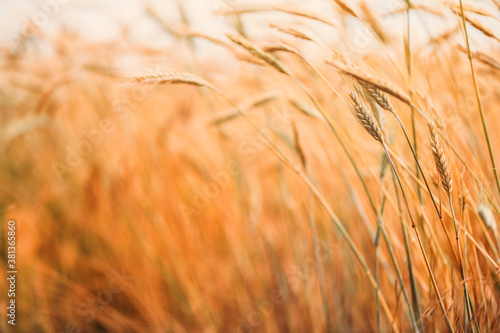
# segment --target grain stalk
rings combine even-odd
[[[357,166],[339,134],[323,110],[305,87],[298,79],[294,77],[292,72],[292,75],[297,83],[311,100],[317,109],[326,121],[328,126],[333,132],[354,168],[357,175],[360,180],[370,202],[372,208],[377,217],[379,216],[379,211],[375,205],[371,194],[368,189],[364,180]],[[380,225],[382,234],[387,245],[391,259],[396,271],[402,290],[406,302],[409,310],[410,315],[409,315],[412,326],[418,333],[417,320],[421,315],[414,314],[403,279],[398,265],[396,259],[392,245],[383,224]],[[297,56],[307,64],[325,83],[330,89],[341,97],[339,93],[314,65],[312,64],[298,52],[292,48],[283,45],[278,47],[279,50],[289,52]],[[414,282],[412,268],[410,269],[411,280]],[[409,261],[409,265],[411,265],[411,258],[408,252]],[[412,289],[416,288],[413,282],[412,284]],[[413,291],[414,295],[416,295],[415,289]]]
[[[379,89],[374,86],[366,81],[358,80],[358,81],[368,94],[368,95],[376,101],[379,106],[388,111],[395,117],[399,124],[404,134],[411,151],[415,160],[417,168],[416,174],[418,179],[420,174],[421,174],[436,211],[440,218],[441,214],[433,197],[432,192],[419,162],[418,157],[416,150],[416,134],[414,126],[414,118],[412,115],[412,119],[413,137],[414,141],[415,149],[414,149],[409,137],[403,124],[400,118],[390,103],[386,94]],[[420,169],[420,173],[418,172]]]
[[[321,258],[319,251],[320,251],[318,241],[318,233],[315,218],[312,192],[308,187],[307,199],[308,197],[308,208],[309,212],[308,217],[313,243],[313,248],[315,259],[316,267],[318,275],[323,304],[323,308],[327,327],[327,332],[330,333],[334,331],[331,317],[329,309],[329,304],[327,294],[325,276]],[[301,164],[306,176],[310,178],[310,173],[304,151],[301,145],[297,129],[294,122],[293,126],[295,149],[300,158]]]
[[[482,103],[475,73],[470,46],[467,28],[466,21],[466,17],[464,13],[464,9],[462,1],[463,0],[459,0],[460,4],[460,12],[462,20],[464,31],[465,37],[470,68],[474,87],[477,102],[483,128],[484,133],[486,138],[488,149],[491,161],[498,190],[500,195],[500,181],[492,147],[487,125],[485,117]]]
[[[454,331],[446,311],[435,277],[433,273],[418,230],[409,206],[409,203],[400,179],[380,130],[378,123],[372,115],[361,102],[355,93],[351,92],[350,95],[351,104],[354,116],[365,129],[376,141],[380,142],[389,160],[392,169],[396,175],[397,180],[403,196],[404,202],[412,224],[413,229],[417,238],[421,252],[422,252],[427,269],[430,276],[437,299],[443,313],[446,319],[447,325],[451,332]]]
[[[243,118],[248,122],[253,129],[257,131],[264,140],[264,144],[288,167],[298,175],[311,191],[315,197],[327,212],[331,219],[334,226],[346,240],[348,244],[364,271],[373,289],[378,293],[382,307],[390,323],[392,323],[392,328],[395,332],[399,332],[390,309],[385,298],[380,290],[377,291],[377,284],[365,260],[357,247],[345,228],[332,209],[326,199],[303,171],[293,163],[289,157],[261,130],[259,126],[250,119],[239,107],[235,101],[234,101],[215,86],[200,78],[192,74],[180,73],[166,73],[161,75],[147,76],[148,79],[143,80],[144,77],[135,78],[134,82],[150,84],[186,84],[198,86],[203,85],[209,88],[218,94],[240,113]],[[150,78],[155,76],[156,80]]]
[[[260,49],[252,43],[246,40],[242,41],[240,37],[236,38],[234,36],[228,35],[229,38],[234,42],[248,50],[251,53],[267,63],[282,73],[291,76],[299,86],[308,96],[314,104],[318,110],[323,116],[335,134],[336,134],[336,131],[332,124],[329,122],[328,118],[321,108],[312,96],[301,82],[276,58],[265,51]],[[370,123],[371,119],[369,117],[363,118],[358,118],[364,126],[366,130],[370,131],[372,130],[376,131],[369,133],[375,138],[385,146],[383,142],[382,135],[379,128],[377,133],[376,128],[378,127],[374,125],[377,123]],[[444,312],[448,323],[449,321],[446,312]],[[404,93],[400,92],[398,97],[400,96],[404,96]],[[390,86],[385,82],[381,85],[386,86]],[[394,91],[396,88],[391,87],[390,91]],[[350,155],[345,147],[344,150]],[[411,225],[416,225],[413,221]],[[373,207],[374,207],[373,201],[371,200]],[[435,289],[437,290],[437,285],[435,285]],[[436,292],[439,296],[439,291]],[[359,175],[361,180],[363,178]],[[406,101],[410,101],[407,98]],[[340,139],[337,134],[337,138]],[[418,230],[415,231],[418,233]],[[432,274],[433,281],[434,279]],[[407,207],[409,209],[408,204]],[[425,249],[423,252],[425,253]],[[427,257],[426,260],[427,263]]]
[[[369,193],[368,189],[359,169],[350,153],[335,127],[333,125],[322,108],[308,90],[294,74],[279,60],[268,52],[261,49],[249,41],[245,40],[241,41],[241,38],[235,37],[231,35],[232,41],[246,49],[251,53],[259,57],[263,60],[267,62],[278,71],[291,77],[298,86],[308,97],[325,120],[328,126],[335,136],[341,145],[342,148],[348,157],[356,172],[368,196],[372,209],[376,212],[376,207],[373,199]],[[316,73],[320,74],[320,76],[324,81],[328,82],[308,61],[297,52],[291,48],[284,47],[280,47],[280,50],[285,50],[298,56],[314,69]],[[328,84],[333,89],[329,83]]]
[[[378,288],[380,288],[379,275],[379,263],[380,247],[379,236],[382,231],[385,234],[383,223],[383,218],[382,218],[384,210],[387,197],[383,193],[383,182],[386,169],[387,165],[386,160],[386,156],[382,155],[381,167],[380,172],[380,178],[379,209],[377,212],[377,231],[374,242],[375,248],[375,275]],[[378,328],[379,332],[382,332],[381,321],[380,300],[377,292],[377,318]],[[413,320],[413,316],[409,315],[412,320],[412,325],[418,333],[418,329]],[[410,315],[411,313],[411,307],[410,310]],[[403,290],[404,285],[402,285]],[[404,296],[407,298],[407,295]],[[382,129],[383,132],[383,126]]]
[[[376,77],[364,71],[360,68],[351,64],[345,64],[339,61],[326,60],[326,63],[336,68],[341,72],[355,79],[359,82],[362,81],[373,86],[381,91],[385,92],[395,97],[416,110],[423,118],[427,122],[432,121],[427,115],[414,105],[409,96],[396,86],[390,82]],[[485,190],[481,182],[473,170],[468,165],[462,156],[458,152],[448,139],[447,139],[438,128],[437,132],[448,146],[459,159],[464,166],[471,174],[480,188],[484,191],[488,199],[498,213],[500,214],[500,210],[495,203],[490,195]],[[488,140],[489,143],[489,136],[487,136]]]
[[[418,159],[418,152],[415,121],[415,114],[414,107],[410,105],[413,138],[413,148],[412,146],[405,129],[401,120],[389,103],[387,104],[393,112],[402,129],[411,151],[415,159],[416,167],[416,175],[419,180],[420,173],[421,173],[434,206],[439,216],[440,212],[437,210],[437,206],[434,200],[428,184],[419,162]],[[406,63],[407,63],[408,80],[410,87],[412,84],[412,64],[411,60],[410,19],[410,9],[412,4],[410,0],[406,0],[407,8],[406,12],[407,18],[406,22],[407,28],[407,34],[405,46]],[[416,317],[421,317],[420,306],[419,308],[416,290],[414,290],[414,284],[412,284],[414,307],[415,312],[416,310]],[[417,185],[418,196],[421,207],[423,207],[421,191],[419,186]],[[409,95],[410,99],[413,103],[413,96],[410,88]],[[424,331],[423,322],[420,322],[420,328],[423,333]],[[413,275],[410,280],[414,281]],[[424,232],[424,238],[426,235],[424,230]],[[411,269],[409,273],[413,273]]]
[[[465,266],[459,238],[459,229],[457,226],[452,200],[452,193],[453,185],[451,172],[449,169],[448,161],[442,145],[436,132],[436,128],[435,124],[431,122],[428,125],[430,136],[431,148],[442,186],[448,199],[455,230],[458,255],[458,261],[461,277],[464,282],[464,295],[466,312],[470,321],[472,321],[472,305],[470,301],[470,298],[466,283]],[[467,320],[464,321],[464,326],[467,327]]]
[[[399,191],[397,184],[396,176],[395,171],[391,169],[392,176],[394,189],[396,194],[397,206],[401,225],[402,229],[406,255],[407,257],[407,263],[413,300],[415,308],[419,307],[418,302],[418,295],[416,281],[415,276],[413,270],[413,264],[408,237],[407,228],[403,218],[403,210],[402,210],[400,198],[398,193]],[[420,323],[421,329],[422,332],[426,332],[423,327],[423,322],[420,320],[421,316],[419,313],[415,312],[415,318],[418,318],[417,322]],[[418,333],[418,327],[416,322],[414,328]],[[383,228],[384,237],[389,237]]]

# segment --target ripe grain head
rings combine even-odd
[[[225,35],[234,43],[244,48],[250,53],[261,60],[265,62],[283,74],[290,75],[290,73],[286,66],[278,59],[270,53],[266,52],[244,37],[243,36],[230,33]]]
[[[353,114],[358,121],[373,138],[377,141],[382,142],[383,138],[383,134],[377,121],[373,115],[366,107],[362,101],[355,92],[351,91],[349,95],[350,100],[351,104],[351,110]]]
[[[453,184],[451,172],[449,168],[447,156],[446,155],[443,146],[436,130],[436,126],[432,120],[428,122],[428,128],[431,148],[435,163],[443,188],[448,196],[451,197],[452,187]]]

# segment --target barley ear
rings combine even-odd
[[[381,90],[372,84],[365,81],[361,80],[358,79],[357,81],[366,92],[368,96],[369,96],[383,109],[395,114],[395,112],[392,106],[389,101],[388,96]]]
[[[354,92],[350,92],[350,102],[351,100],[352,111],[357,120],[374,139],[382,143],[383,142],[382,137],[382,132],[379,125],[377,121],[373,115],[365,106]]]
[[[280,72],[287,75],[291,74],[284,64],[281,61],[271,54],[263,50],[244,37],[239,35],[229,33],[225,35],[234,43],[244,48],[250,53],[268,64],[273,67]]]

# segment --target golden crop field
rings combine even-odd
[[[500,19],[500,1],[395,1],[379,12],[370,1],[323,0],[321,11],[306,2],[236,1],[213,7],[213,19],[220,23],[221,33],[199,27],[181,0],[174,3],[179,19],[170,19],[145,1],[143,11],[173,43],[161,50],[132,41],[125,28],[113,42],[92,42],[65,28],[50,34],[33,22],[1,49],[0,104],[1,113],[0,204],[1,263],[0,332],[500,332],[500,237],[497,224],[500,212],[500,112],[500,31],[494,28]],[[135,70],[118,66],[117,58],[135,59]]]

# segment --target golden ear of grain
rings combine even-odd
[[[385,122],[386,124],[384,113],[382,109],[377,106],[378,105],[375,100],[368,95],[366,99],[367,99],[370,106],[370,108],[377,121],[382,132],[382,133],[386,133],[385,130]],[[363,94],[367,95],[366,90]]]
[[[423,4],[415,4],[411,3],[411,9],[421,10],[441,17],[445,16],[444,12],[441,10],[437,8],[428,6]]]
[[[242,108],[245,110],[254,108],[259,107],[268,103],[275,100],[281,96],[282,96],[282,92],[280,91],[268,91],[257,96],[246,102],[241,103],[243,104]]]
[[[290,46],[283,44],[278,44],[276,45],[272,45],[266,46],[262,48],[265,52],[271,53],[280,52],[285,52],[295,54],[300,56],[300,55],[299,51],[295,49]]]
[[[283,74],[290,75],[290,73],[284,64],[279,60],[271,54],[262,50],[262,49],[258,47],[250,41],[242,36],[234,34],[228,33],[225,35],[234,43],[244,48],[250,53],[256,57],[262,60]]]
[[[362,80],[358,80],[358,82],[361,86],[366,92],[368,96],[376,102],[381,108],[386,110],[394,114],[395,114],[395,112],[392,106],[389,101],[388,96],[382,91],[370,83],[367,82]]]
[[[337,60],[327,60],[326,63],[336,68],[343,73],[349,76],[354,78],[359,81],[363,81],[397,98],[407,104],[413,107],[413,104],[409,96],[397,86],[387,81],[380,78],[377,78],[370,74],[364,71],[358,67],[352,64],[346,64]]]
[[[359,19],[359,17],[356,13],[354,9],[341,0],[333,0],[344,12],[354,17]]]
[[[444,12],[437,8],[421,4],[415,4],[412,2],[410,6],[411,11],[412,10],[419,10],[442,17],[445,16]],[[407,11],[407,6],[405,5],[395,10],[390,12],[391,15],[395,14],[404,13]]]
[[[225,6],[225,7],[215,12],[215,15],[221,15],[225,16],[230,15],[237,15],[247,13],[269,11],[276,11],[310,19],[327,24],[334,27],[336,26],[332,21],[327,18],[305,9],[289,3],[263,4],[250,4],[236,3],[234,4]]]
[[[489,66],[498,70],[500,70],[500,62],[499,62],[490,56],[486,54],[479,51],[475,51],[477,52],[471,52],[472,57],[478,61]],[[461,45],[457,45],[457,49],[467,55],[468,53],[466,48],[465,48]]]
[[[301,144],[298,132],[295,121],[292,123],[293,131],[294,135],[295,149],[300,159],[301,163],[304,168],[307,168],[307,161],[305,156],[304,151]]]
[[[475,28],[480,31],[485,35],[491,38],[493,38],[499,41],[500,41],[496,36],[491,29],[485,26],[480,22],[474,18],[468,15],[464,12],[464,16],[465,20],[469,23]],[[454,13],[460,17],[462,17],[461,10],[453,7],[451,9]]]
[[[251,64],[259,66],[266,66],[266,63],[259,58],[258,58],[251,54],[244,52],[233,51],[234,56],[239,60]]]
[[[354,115],[358,121],[373,138],[377,141],[382,142],[382,132],[377,121],[368,109],[367,109],[354,92],[350,92],[349,96],[350,98],[352,109]]]
[[[212,86],[200,77],[190,73],[172,72],[166,73],[161,73],[143,76],[134,77],[132,81],[136,83],[153,84],[186,84],[198,86]]]
[[[386,44],[390,42],[390,37],[385,31],[381,25],[378,16],[376,15],[365,1],[362,1],[359,6],[364,15],[366,23],[368,23],[372,29],[382,42]]]
[[[498,0],[492,0],[492,3],[493,1],[500,11],[500,1]]]
[[[489,207],[481,203],[478,207],[477,211],[479,216],[486,226],[488,228],[492,230],[496,231],[497,227],[497,225],[493,213]]]
[[[439,137],[436,130],[436,126],[432,120],[428,122],[428,128],[429,132],[431,149],[434,157],[435,162],[441,181],[443,187],[448,196],[451,197],[452,187],[452,178],[450,170],[449,171],[448,161]]]
[[[285,33],[297,38],[310,41],[314,40],[305,34],[293,28],[287,26],[279,25],[274,23],[270,23],[269,26],[278,30],[281,32]]]
[[[475,5],[464,3],[462,5],[465,13],[466,12],[477,14],[483,16],[495,18],[495,16],[487,10],[481,7]],[[447,2],[446,4],[453,10],[455,10],[459,12],[461,12],[460,5],[459,3]]]

